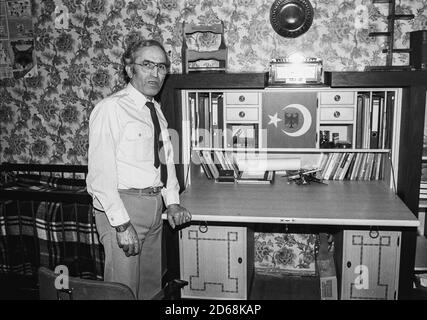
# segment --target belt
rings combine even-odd
[[[155,187],[149,187],[141,189],[136,188],[132,188],[125,190],[128,191],[129,191],[137,193],[143,195],[156,195],[160,193],[162,188],[164,187],[160,186],[157,186]]]

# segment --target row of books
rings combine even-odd
[[[224,131],[223,116],[223,93],[193,92],[189,94],[190,115],[191,129],[191,137],[192,145],[196,147],[207,147],[222,148],[224,144],[223,129]]]
[[[427,208],[427,161],[423,160],[421,164],[421,176],[419,192],[419,208]]]
[[[366,92],[359,92],[357,96],[356,130],[355,149],[389,149],[391,146],[391,141],[393,125],[393,121],[394,103],[395,99],[394,92],[374,92],[370,93]]]
[[[200,163],[205,174],[208,179],[218,179],[220,176],[220,172],[226,170],[232,170],[234,174],[234,178],[239,176],[239,170],[236,162],[232,153],[220,151],[216,150],[216,151],[203,150],[198,152]]]
[[[334,152],[332,153],[325,153],[321,155],[319,168],[320,170],[320,179],[331,180],[379,180],[382,178],[383,160],[384,154],[380,153],[364,152],[365,153],[345,152]]]
[[[208,179],[213,179],[217,182],[232,183],[236,182],[243,184],[269,184],[274,181],[275,171],[251,172],[240,171],[234,157],[233,153],[225,152],[217,150],[213,151],[205,150],[197,152],[202,169]]]

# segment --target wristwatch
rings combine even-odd
[[[115,227],[115,230],[118,232],[122,232],[126,231],[129,226],[130,226],[131,222],[129,221],[121,225]]]

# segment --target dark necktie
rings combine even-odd
[[[157,114],[153,102],[147,101],[145,105],[149,108],[152,120],[154,127],[154,164],[155,168],[158,168],[160,164],[159,153],[161,145],[159,141],[160,133],[161,131],[159,122]]]

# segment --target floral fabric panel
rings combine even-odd
[[[314,234],[298,234],[276,233],[254,233],[255,242],[255,269],[257,273],[284,273],[308,275],[316,275],[315,264],[315,247],[317,236]]]

